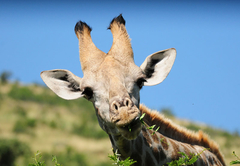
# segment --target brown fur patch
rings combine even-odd
[[[216,155],[220,162],[224,165],[225,165],[225,163],[222,155],[217,144],[213,141],[209,139],[208,135],[207,135],[201,131],[197,133],[194,132],[186,129],[175,124],[170,120],[164,117],[163,115],[156,111],[152,111],[146,107],[142,105],[140,105],[140,109],[141,113],[145,113],[144,119],[143,120],[150,126],[155,125],[160,127],[161,128],[157,131],[160,133],[165,136],[181,142],[186,143],[193,145],[197,145],[202,146],[206,148],[209,148],[212,153]]]
[[[161,140],[160,141],[162,146],[164,150],[168,150],[169,146],[167,140],[163,137],[161,138],[160,136]]]

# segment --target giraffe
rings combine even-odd
[[[108,53],[105,53],[96,47],[91,38],[91,34],[92,29],[84,22],[80,21],[75,24],[75,33],[79,41],[79,50],[81,66],[83,73],[82,79],[67,70],[58,69],[45,71],[41,72],[41,77],[48,87],[60,97],[67,100],[71,100],[83,97],[92,102],[97,116],[100,127],[108,134],[114,151],[119,152],[121,160],[129,157],[135,161],[137,166],[153,166],[166,165],[166,163],[179,158],[180,156],[178,152],[183,152],[189,155],[202,153],[194,165],[225,165],[222,154],[221,154],[217,145],[201,132],[194,133],[175,125],[158,113],[151,111],[143,105],[140,104],[140,91],[143,86],[152,86],[161,83],[168,75],[173,65],[176,55],[176,50],[172,48],[156,52],[147,57],[139,68],[134,62],[133,53],[130,39],[125,26],[125,21],[121,14],[117,17],[113,18],[108,28],[112,32],[113,38],[113,43]],[[143,121],[148,125],[156,124],[160,129],[154,133],[141,123],[141,114],[145,114]]]

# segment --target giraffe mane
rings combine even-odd
[[[156,125],[156,127],[160,127],[158,131],[160,133],[165,136],[175,140],[193,145],[197,145],[202,146],[206,148],[214,154],[216,155],[220,162],[224,164],[225,163],[222,155],[217,144],[217,143],[210,139],[208,135],[204,133],[200,130],[199,132],[196,132],[189,130],[174,123],[163,115],[156,111],[153,111],[149,109],[145,106],[141,104],[139,110],[140,108],[141,113],[145,113],[144,119],[143,119],[149,126]]]

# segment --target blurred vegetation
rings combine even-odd
[[[36,119],[27,118],[25,119],[21,119],[15,122],[13,129],[13,132],[20,133],[22,133],[27,132],[28,128],[32,128],[36,126]]]
[[[42,157],[46,165],[53,165],[52,161],[52,155],[56,155],[60,164],[65,166],[68,165],[105,166],[112,165],[107,156],[112,153],[110,141],[106,133],[100,127],[97,120],[96,113],[91,103],[83,98],[71,101],[63,100],[57,96],[47,88],[37,84],[27,85],[21,85],[19,82],[2,84],[1,80],[0,89],[0,166],[9,165],[17,165],[21,166],[31,162],[31,158],[37,150],[42,151]],[[202,130],[208,134],[214,140],[220,145],[221,149],[225,156],[227,163],[235,159],[231,152],[235,150],[237,154],[240,154],[240,138],[238,132],[232,133],[218,129],[184,120],[179,120],[170,109],[164,109],[160,111],[173,121],[194,131]]]
[[[84,99],[69,101],[64,100],[55,95],[47,88],[36,84],[25,86],[17,82],[13,83],[1,84],[0,89],[0,138],[4,139],[6,147],[0,146],[0,166],[23,165],[27,165],[27,163],[31,163],[29,155],[33,156],[32,151],[36,151],[35,146],[42,148],[42,158],[45,162],[46,165],[52,165],[52,155],[58,156],[58,161],[63,165],[69,165],[73,166],[82,165],[104,165],[106,166],[111,165],[107,157],[108,153],[111,148],[110,143],[103,147],[103,151],[98,149],[94,150],[92,146],[91,151],[86,153],[82,150],[77,148],[70,142],[60,140],[63,139],[67,140],[71,137],[76,138],[81,144],[85,144],[87,146],[85,142],[81,142],[81,140],[88,141],[89,139],[96,144],[102,143],[95,139],[103,139],[104,144],[106,144],[108,136],[99,126],[95,112],[91,103]],[[106,159],[104,159],[96,157],[96,160],[92,160],[92,156],[102,154],[104,151],[106,154]],[[13,138],[18,138],[17,143],[7,143],[5,142]],[[24,151],[21,149],[23,145],[26,145],[28,150]],[[43,136],[39,137],[39,133],[43,133]],[[39,142],[42,142],[41,145],[35,145]],[[46,146],[48,150],[43,149]],[[53,143],[50,139],[54,139]],[[9,150],[5,150],[7,146]],[[9,156],[8,158],[4,157],[7,155]],[[18,144],[24,144],[21,146]]]
[[[167,117],[171,118],[172,116],[172,118],[175,117],[175,116],[172,110],[165,108],[160,111],[160,112],[166,116]]]
[[[230,165],[240,164],[240,159],[236,154],[234,150],[233,153],[234,157],[235,156],[237,160],[234,160],[230,162]]]
[[[26,158],[27,159],[31,153],[29,146],[25,143],[23,143],[19,141],[14,139],[15,140],[9,139],[0,139],[0,165],[3,166],[13,166],[17,157],[21,156],[25,156]],[[26,161],[25,162],[26,164]]]
[[[0,82],[1,84],[5,84],[9,82],[9,80],[12,75],[13,74],[9,71],[3,71],[0,75]]]
[[[66,151],[55,153],[54,155],[57,156],[58,160],[58,163],[62,163],[60,164],[66,166],[68,165],[73,166],[85,165],[89,165],[88,164],[86,160],[86,156],[82,153],[79,153],[74,150],[70,147],[68,147],[64,150]],[[46,165],[53,165],[52,162],[52,154],[48,153],[42,153],[42,158],[45,162]]]
[[[95,123],[90,122],[86,119],[81,123],[77,124],[73,124],[73,128],[72,132],[75,134],[77,134],[84,137],[99,139],[104,138],[108,138],[108,135],[104,132],[100,131],[97,129],[95,128],[100,127],[98,124],[93,124]],[[84,123],[85,122],[87,123]]]
[[[11,89],[8,94],[9,96],[10,97],[17,100],[28,101],[33,101],[42,104],[59,105],[70,106],[71,102],[69,102],[66,100],[64,100],[55,95],[51,95],[49,94],[47,89],[44,89],[41,94],[35,94],[33,90],[28,87],[24,86],[20,86],[19,84],[13,84],[12,88]]]

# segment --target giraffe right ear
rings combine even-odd
[[[146,86],[150,86],[155,85],[160,83],[166,78],[170,71],[172,67],[176,57],[176,49],[172,48],[168,49],[154,53],[148,56],[140,67],[145,74],[146,76],[146,82],[144,82],[145,87]]]
[[[49,88],[60,97],[64,99],[69,100],[76,99],[82,97],[82,92],[80,89],[80,84],[81,78],[75,75],[69,71],[67,70],[55,69],[57,70],[50,70],[41,72],[41,74],[40,74],[42,79]]]

